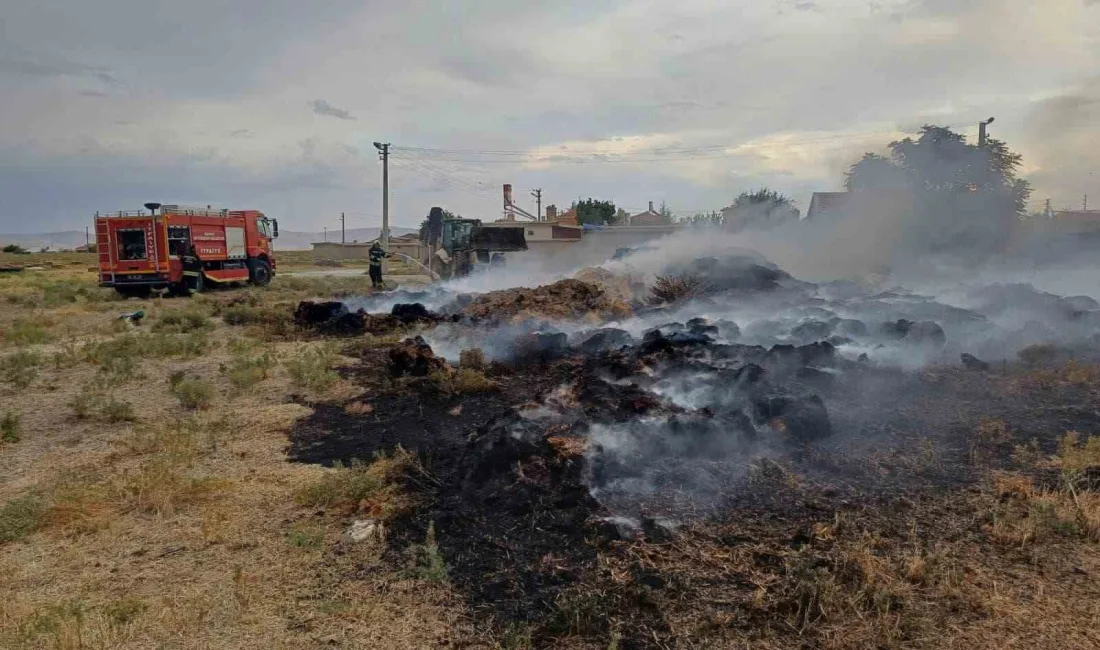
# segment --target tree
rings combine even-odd
[[[992,139],[983,147],[968,144],[965,137],[944,127],[925,125],[917,136],[890,143],[890,156],[867,154],[850,168],[844,185],[852,192],[889,192],[908,197],[903,211],[908,227],[904,234],[908,244],[932,251],[959,251],[992,252],[1001,249],[1007,241],[1015,220],[1024,215],[1031,190],[1029,183],[1016,175],[1023,157],[1010,151],[1004,142]]]
[[[857,191],[866,189],[889,188],[903,188],[909,185],[909,177],[903,169],[893,163],[890,159],[883,156],[867,152],[860,161],[852,165],[846,175],[845,186],[848,191]]]
[[[574,202],[572,207],[576,212],[578,221],[582,224],[605,225],[614,222],[616,213],[616,207],[613,201],[601,201],[590,198],[583,201]]]
[[[27,254],[30,252],[16,244],[10,244],[3,247],[2,252],[6,253],[19,254]]]
[[[670,224],[674,222],[674,216],[671,210],[663,200],[657,214],[661,216],[663,223]]]
[[[772,227],[778,224],[799,219],[800,213],[790,198],[765,186],[753,192],[743,192],[735,198],[733,204],[721,211],[723,224],[730,229],[739,230],[750,228],[763,228]]]
[[[722,213],[716,211],[701,212],[686,218],[682,219],[682,222],[697,226],[721,225],[723,221]]]
[[[618,208],[614,217],[614,223],[617,225],[627,225],[629,222],[630,214],[625,210],[621,208]]]

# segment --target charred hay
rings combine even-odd
[[[552,647],[553,640],[569,634],[606,646],[609,620],[617,620],[622,647],[654,647],[688,640],[682,626],[700,606],[743,618],[745,624],[783,637],[791,632],[783,621],[797,611],[798,593],[787,581],[788,554],[800,547],[807,561],[831,556],[813,527],[847,510],[890,527],[894,514],[916,490],[954,493],[974,479],[967,455],[966,423],[957,419],[983,405],[1018,423],[1020,436],[1040,435],[1052,445],[1067,425],[1100,426],[1082,410],[1035,411],[1013,393],[998,393],[995,374],[945,371],[933,378],[843,363],[827,345],[762,348],[709,342],[645,353],[637,343],[591,354],[497,367],[501,391],[462,398],[379,392],[367,417],[322,404],[291,433],[291,457],[308,463],[368,459],[397,445],[417,450],[435,479],[418,510],[393,524],[389,539],[394,562],[402,562],[402,546],[421,542],[430,523],[434,528],[452,580],[478,618],[501,628],[519,624],[531,630],[537,647]],[[816,393],[799,376],[806,363],[843,371],[836,384]],[[688,395],[712,388],[707,408],[684,407],[666,396],[677,381]],[[391,353],[370,351],[358,373],[369,389]],[[892,408],[868,418],[866,393],[889,387]],[[776,584],[758,610],[752,576],[767,574]],[[943,457],[926,465],[913,465],[930,436]],[[744,553],[746,564],[706,573],[713,560]],[[414,339],[398,346],[424,359],[428,350]],[[1066,406],[1081,401],[1082,393],[1064,395]],[[462,417],[448,415],[456,404],[462,404]],[[898,535],[908,540],[909,529],[899,524]],[[919,524],[935,530],[935,519]],[[744,454],[755,445],[763,454]]]
[[[458,316],[446,316],[430,311],[422,303],[396,303],[389,314],[371,314],[361,309],[352,312],[345,302],[334,301],[322,302],[302,301],[294,312],[294,323],[303,330],[327,336],[359,336],[364,334],[385,335],[408,326],[432,324],[447,321],[455,322]]]
[[[631,308],[625,301],[613,298],[597,286],[574,279],[565,279],[552,284],[535,288],[518,288],[492,292],[474,297],[461,310],[462,314],[484,325],[517,322],[525,320],[567,320],[594,319],[599,322],[627,316],[631,313]]]

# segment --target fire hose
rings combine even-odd
[[[389,255],[399,257],[415,264],[426,271],[431,279],[439,281],[441,277],[431,269],[412,257],[401,253],[393,252]]]

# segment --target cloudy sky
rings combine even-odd
[[[376,225],[381,217],[381,167],[371,142],[392,141],[391,225],[415,226],[434,204],[490,220],[500,214],[500,184],[510,181],[530,208],[529,189],[542,187],[546,203],[566,205],[578,197],[608,198],[633,211],[663,200],[679,214],[722,207],[741,190],[765,184],[794,196],[804,208],[812,191],[838,188],[846,165],[922,123],[950,124],[974,138],[977,120],[994,115],[991,133],[1025,155],[1025,174],[1036,187],[1036,200],[1079,206],[1086,192],[1100,208],[1100,0],[495,0],[330,0],[310,4],[300,0],[0,0],[0,232],[39,232],[83,227],[94,210],[136,209],[145,201],[262,208],[289,230],[321,230],[347,211],[349,228]]]

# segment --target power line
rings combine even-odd
[[[487,200],[495,197],[494,193],[480,182],[460,176],[432,163],[416,158],[395,157],[395,160],[400,160],[408,164],[414,169],[435,181],[443,187],[472,196],[481,200]]]
[[[471,189],[470,187],[459,182],[455,179],[430,167],[422,161],[404,160],[402,162],[408,163],[409,168],[435,182],[443,188],[452,190],[481,198],[482,195],[480,189]]]

